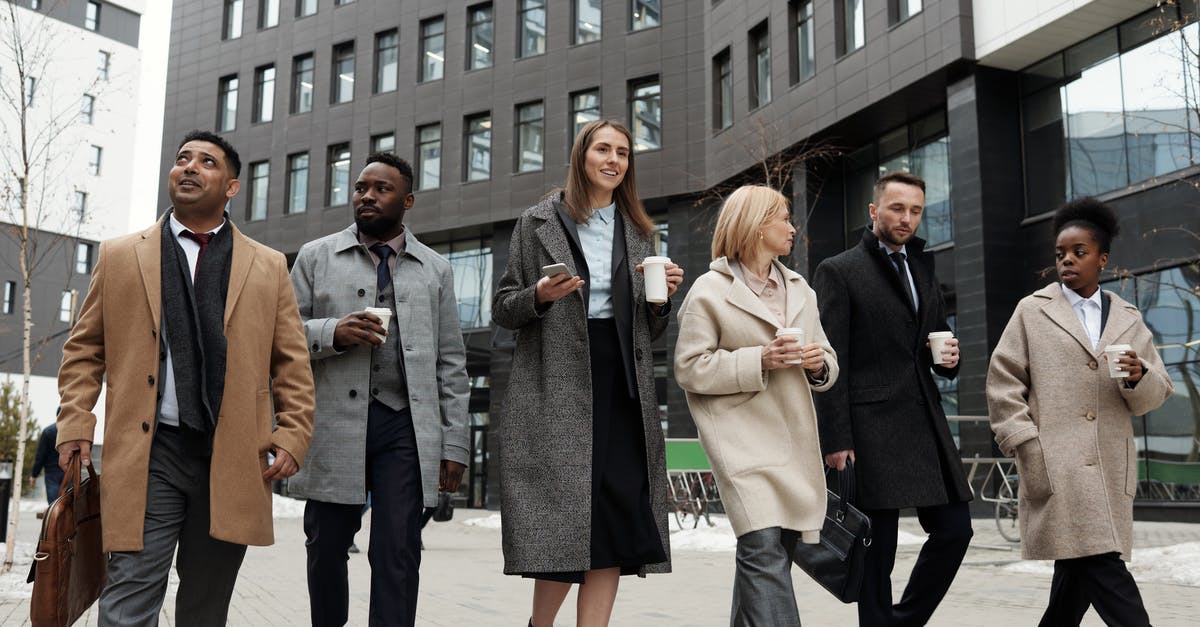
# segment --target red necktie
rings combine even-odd
[[[193,276],[193,285],[198,278],[198,272],[200,265],[200,261],[214,233],[206,233],[199,234],[186,230],[182,230],[180,236],[185,237],[194,241],[199,245],[199,252],[197,256],[196,264]]]

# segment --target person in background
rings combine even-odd
[[[798,542],[818,543],[826,509],[825,479],[812,393],[829,389],[838,379],[838,362],[821,326],[816,295],[801,276],[787,268],[778,258],[790,254],[795,232],[785,196],[766,186],[743,186],[731,194],[721,209],[713,237],[711,269],[695,281],[679,311],[679,334],[675,352],[675,380],[687,393],[687,400],[737,538],[736,567],[730,625],[736,626],[800,627],[800,621],[791,578],[792,555]],[[785,333],[801,332],[803,340]]]
[[[47,503],[51,504],[57,499],[64,475],[64,470],[58,466],[58,454],[55,448],[58,430],[57,424],[53,423],[43,428],[39,438],[39,442],[29,480],[30,487],[34,487],[36,478],[44,471],[44,480]]]
[[[992,355],[986,387],[991,422],[997,444],[1004,455],[1015,456],[1020,478],[1018,501],[1023,559],[1055,560],[1049,602],[1040,624],[1045,627],[1077,626],[1090,605],[1107,625],[1137,627],[1151,624],[1139,591],[1124,562],[1131,559],[1134,498],[1137,490],[1137,456],[1131,417],[1155,410],[1173,393],[1173,387],[1150,331],[1137,308],[1114,293],[1100,289],[1099,278],[1108,263],[1111,245],[1119,230],[1117,217],[1110,207],[1091,197],[1068,202],[1056,212],[1054,257],[1059,280],[1020,300]],[[1107,359],[1116,356],[1114,367],[1124,376],[1112,377]],[[1104,352],[1112,345],[1123,345],[1123,354]]]

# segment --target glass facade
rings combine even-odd
[[[418,143],[416,177],[417,175],[416,190],[422,190],[437,189],[440,185],[441,126],[437,124],[424,126],[419,128],[417,133]]]
[[[468,9],[468,31],[467,70],[486,68],[493,65],[494,38],[493,17],[493,6],[489,3],[475,6]]]
[[[582,44],[597,41],[601,38],[601,0],[575,0],[575,19],[573,43]]]
[[[542,102],[538,102],[517,106],[517,148],[515,169],[519,172],[537,171],[543,169],[544,137],[544,106]]]
[[[571,95],[571,120],[572,126],[571,133],[568,139],[572,144],[579,132],[585,125],[600,118],[600,93],[598,88],[575,93]]]
[[[292,113],[304,113],[312,110],[314,82],[314,73],[315,63],[312,54],[294,57],[293,62],[292,97],[291,109]]]
[[[1158,9],[1108,30],[1026,69],[1021,75],[1023,127],[1028,214],[1035,215],[1051,211],[1068,198],[1101,194],[1174,172],[1200,162],[1200,121],[1196,114],[1200,88],[1194,47],[1200,34],[1195,23],[1161,35]]]
[[[279,11],[280,0],[260,0],[259,28],[262,29],[272,28],[278,25]]]
[[[923,0],[890,0],[891,5],[891,16],[894,24],[906,20],[921,11],[923,7]]]
[[[631,86],[630,93],[630,125],[634,140],[633,148],[635,152],[658,149],[662,147],[662,101],[661,86],[655,78],[653,81],[636,83]]]
[[[242,33],[242,28],[244,4],[244,0],[225,0],[223,18],[222,39],[226,40],[239,38]]]
[[[353,41],[334,46],[332,57],[332,69],[333,73],[331,95],[331,103],[335,104],[348,102],[352,100],[354,95],[355,73],[355,53]]]
[[[330,147],[328,159],[327,206],[347,205],[349,201],[351,152],[348,144],[341,144]]]
[[[374,67],[375,73],[373,91],[377,93],[391,92],[397,89],[398,81],[398,48],[399,38],[398,31],[396,29],[376,34]]]
[[[296,0],[296,17],[302,17],[312,15],[317,12],[318,4],[318,0]]]
[[[812,78],[815,74],[815,48],[813,6],[813,0],[805,0],[791,2],[791,12],[793,27],[792,39],[793,53],[792,83],[798,83]]]
[[[291,214],[304,213],[307,209],[309,162],[309,153],[301,153],[288,156],[288,201],[286,213]]]
[[[753,109],[766,104],[770,102],[772,97],[771,84],[771,56],[769,34],[769,26],[768,22],[764,22],[750,32],[749,36],[750,82],[750,108]]]
[[[660,4],[660,0],[631,0],[631,30],[639,30],[652,27],[659,26],[661,22]]]
[[[444,17],[439,17],[426,20],[421,23],[421,52],[420,81],[425,81],[441,79],[444,73],[445,51],[445,26]]]
[[[519,21],[520,29],[518,55],[524,57],[539,55],[545,53],[546,41],[546,15],[545,0],[521,0]]]
[[[83,242],[79,242],[76,247],[75,266],[75,274],[88,275],[92,272],[93,244]]]
[[[719,130],[731,126],[733,122],[733,89],[732,66],[730,56],[730,50],[726,48],[713,59],[713,84],[716,92],[713,99],[714,105],[713,128]]]
[[[100,21],[101,6],[99,2],[91,1],[86,2],[84,27],[88,30],[97,32]]]
[[[236,127],[237,108],[237,101],[239,85],[238,76],[229,76],[220,79],[218,115],[217,127],[219,131],[231,131]]]
[[[464,179],[469,182],[490,179],[492,119],[488,113],[468,118],[465,125],[465,153],[466,159]]]
[[[1200,501],[1200,294],[1195,287],[1200,284],[1200,261],[1185,265],[1140,275],[1118,282],[1105,283],[1103,287],[1116,292],[1139,308],[1152,335],[1174,386],[1174,394],[1158,409],[1133,419],[1138,456],[1138,498],[1161,501]]]
[[[267,216],[268,208],[269,162],[264,161],[251,164],[249,169],[250,177],[250,186],[246,217],[247,221],[264,220]]]
[[[267,66],[256,69],[255,89],[254,122],[270,122],[273,118],[276,70],[274,66]]]
[[[395,148],[395,136],[392,132],[376,135],[371,137],[370,146],[371,153],[388,152],[394,152]]]
[[[861,48],[865,43],[865,23],[864,0],[839,0],[841,12],[842,37],[841,54],[847,54]]]
[[[453,272],[460,324],[463,330],[488,327],[491,323],[491,300],[493,288],[493,258],[490,240],[484,239],[478,240],[462,240],[433,246],[434,250],[445,257],[449,262]]]

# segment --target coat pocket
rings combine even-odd
[[[1138,462],[1136,446],[1133,438],[1127,438],[1127,457],[1126,480],[1125,492],[1128,496],[1135,497],[1137,492],[1138,474]]]
[[[1053,489],[1040,439],[1035,438],[1020,445],[1016,451],[1016,457],[1019,479],[1019,493],[1022,497],[1033,500],[1044,500],[1053,494]]]
[[[888,400],[889,396],[889,387],[885,385],[881,386],[875,386],[851,388],[849,392],[849,403],[852,405],[882,402]]]

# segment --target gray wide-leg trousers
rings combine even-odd
[[[792,559],[796,544],[800,539],[800,532],[775,527],[750,532],[737,537],[736,568],[731,616],[731,627],[797,627],[801,625],[796,603],[791,574]]]

